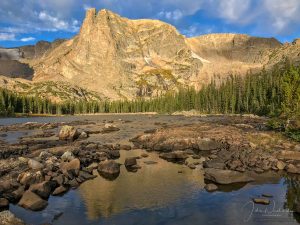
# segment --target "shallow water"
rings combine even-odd
[[[203,189],[204,185],[203,173],[201,168],[192,170],[184,166],[164,161],[158,157],[156,153],[150,152],[148,158],[139,159],[138,163],[142,168],[135,173],[128,172],[122,164],[120,176],[112,181],[106,180],[100,176],[84,183],[77,190],[72,190],[61,197],[50,197],[48,207],[40,212],[34,212],[28,211],[15,205],[10,205],[10,210],[17,216],[29,224],[34,224],[50,223],[56,225],[80,225],[84,224],[93,225],[111,224],[122,225],[144,225],[160,224],[164,225],[175,224],[181,225],[200,224],[228,224],[232,225],[239,224],[298,224],[298,216],[292,212],[293,201],[300,198],[300,182],[297,177],[289,177],[283,178],[271,175],[264,175],[255,183],[244,185],[221,187],[221,191],[209,193]],[[55,122],[81,120],[88,120],[101,122],[105,120],[129,120],[133,122],[120,124],[120,132],[102,135],[100,141],[98,136],[91,136],[89,141],[114,142],[118,140],[126,140],[145,130],[157,127],[154,122],[178,124],[185,123],[195,123],[206,118],[193,118],[161,116],[133,115],[109,115],[107,116],[93,116],[32,118],[37,122]],[[264,193],[274,195],[269,206],[254,205],[250,199],[254,197],[259,197]],[[120,151],[121,155],[119,162],[124,163],[125,158],[129,156],[140,156],[143,150],[132,150],[130,151]],[[7,124],[28,122],[28,118],[20,118],[12,120],[1,119],[0,124]],[[148,165],[143,162],[151,160],[159,163]],[[180,169],[184,173],[177,173]]]
[[[26,222],[32,224],[51,223],[55,225],[78,225],[87,224],[91,225],[110,224],[123,225],[144,224],[178,224],[182,225],[199,224],[298,224],[293,214],[288,207],[288,198],[293,196],[300,186],[295,189],[291,188],[290,180],[276,177],[262,178],[263,183],[249,184],[241,188],[232,186],[221,191],[209,193],[203,189],[204,185],[203,174],[201,169],[192,170],[182,165],[167,162],[159,158],[156,153],[148,153],[150,157],[137,160],[142,169],[135,173],[129,172],[122,165],[120,176],[113,181],[106,180],[100,176],[81,185],[77,190],[73,190],[61,197],[50,197],[48,207],[40,212],[31,212],[17,206],[11,206],[11,211]],[[264,193],[273,195],[272,202],[270,206],[253,205],[251,198],[260,196]],[[130,151],[121,151],[119,162],[123,162],[127,156],[139,156],[143,150],[134,150]],[[149,160],[156,161],[158,164],[148,165],[143,162]],[[261,213],[254,212],[258,209],[265,211]],[[177,173],[180,169],[184,173]]]

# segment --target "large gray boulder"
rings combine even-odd
[[[69,140],[73,141],[77,139],[80,135],[80,133],[75,127],[66,125],[62,127],[59,133],[59,139],[62,140]]]
[[[249,182],[254,181],[254,179],[246,174],[244,173],[239,172],[235,171],[218,169],[209,168],[204,170],[206,172],[204,173],[205,179],[206,179],[211,181],[215,183],[222,184],[243,183],[245,183]]]

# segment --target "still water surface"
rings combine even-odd
[[[265,176],[255,183],[239,186],[223,187],[220,192],[208,193],[204,189],[203,171],[199,168],[192,170],[184,166],[167,162],[159,158],[156,153],[149,153],[149,158],[138,159],[138,163],[142,168],[135,173],[129,172],[122,165],[120,176],[113,181],[106,180],[100,176],[81,185],[78,189],[70,191],[62,197],[50,197],[48,207],[40,212],[34,212],[28,211],[15,205],[11,205],[10,210],[17,216],[29,224],[34,224],[50,223],[54,225],[114,225],[151,225],[156,224],[163,225],[218,224],[222,225],[249,224],[297,224],[298,215],[292,212],[294,199],[300,199],[300,180],[296,177]],[[152,127],[154,121],[162,121],[171,123],[174,118],[157,116],[153,119],[146,116],[129,116],[129,118],[139,124],[139,126],[132,126],[132,130],[137,129],[144,130]],[[264,193],[274,195],[269,206],[253,205],[251,198],[260,196]],[[39,122],[56,122],[87,119],[87,117],[68,117],[46,118],[40,117],[33,120]],[[119,162],[123,163],[127,156],[139,156],[145,151],[139,150],[121,151]],[[175,122],[179,123],[196,122],[196,118],[184,118],[178,117]],[[95,120],[111,119],[111,117],[96,116],[88,118]],[[127,139],[131,137],[132,133],[127,130],[122,136]],[[20,118],[12,123],[27,122],[29,118]],[[11,120],[1,119],[0,124],[11,124]],[[158,162],[150,165],[143,163],[150,160]],[[113,120],[121,117],[114,116]],[[180,169],[184,173],[177,173]]]

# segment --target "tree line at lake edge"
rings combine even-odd
[[[264,70],[256,74],[248,74],[244,77],[240,76],[229,76],[226,80],[219,84],[213,81],[198,91],[192,88],[182,88],[177,92],[170,92],[158,97],[149,99],[140,98],[133,100],[101,101],[92,101],[88,102],[84,101],[74,102],[69,101],[62,103],[54,103],[47,99],[43,99],[35,97],[14,93],[5,89],[0,89],[0,116],[12,116],[16,113],[29,114],[75,114],[98,113],[130,113],[147,112],[170,113],[178,111],[188,111],[193,109],[201,113],[210,114],[218,113],[227,114],[238,114],[249,113],[258,115],[277,116],[284,114],[288,117],[294,116],[298,116],[300,111],[300,67],[294,66],[288,63],[282,68],[277,67],[269,71]]]

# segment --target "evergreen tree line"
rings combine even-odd
[[[51,102],[49,100],[17,94],[4,89],[0,89],[0,114],[3,116],[10,116],[16,113],[33,114],[71,114],[94,113],[125,113],[148,112],[171,113],[177,111],[186,111],[194,109],[202,113],[218,113],[229,114],[251,113],[259,115],[266,115],[275,116],[283,113],[287,115],[298,115],[300,111],[300,68],[288,64],[282,69],[276,68],[270,71],[263,71],[257,74],[249,74],[245,76],[231,76],[222,82],[213,81],[198,91],[192,88],[185,89],[183,88],[176,92],[171,92],[159,97],[148,99],[140,98],[133,100],[103,101],[93,101],[65,102],[61,104]]]

